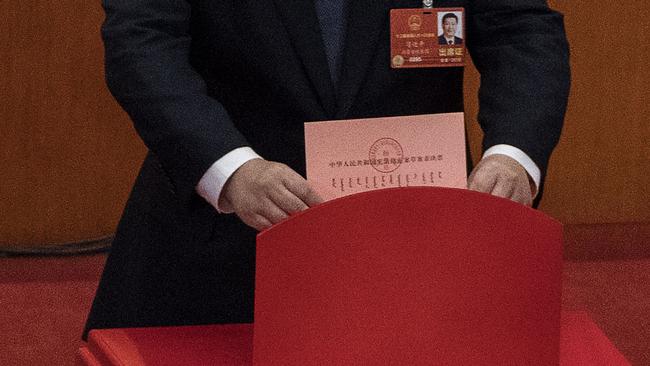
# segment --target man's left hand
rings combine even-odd
[[[494,154],[482,159],[472,172],[468,179],[468,188],[471,190],[488,193],[497,196],[510,199],[514,201],[528,206],[532,205],[532,196],[531,185],[526,170],[515,160],[506,155],[498,154]]]

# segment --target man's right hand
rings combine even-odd
[[[247,162],[234,172],[225,185],[221,194],[219,206],[224,207],[230,207],[244,223],[260,231],[265,229],[285,219],[292,214],[323,202],[319,195],[310,187],[305,179],[286,165],[261,159],[254,159]]]

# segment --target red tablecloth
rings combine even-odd
[[[251,323],[238,325],[218,325],[174,327],[96,330],[91,333],[88,345],[79,351],[79,365],[92,366],[174,366],[178,365],[189,366],[221,365],[236,366],[252,366],[252,351],[253,329]],[[576,311],[565,311],[562,315],[560,366],[619,366],[630,365],[592,320],[586,312]]]

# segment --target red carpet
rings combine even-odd
[[[9,366],[42,366],[74,365],[76,348],[81,344],[80,336],[99,278],[105,259],[104,255],[51,258],[0,258],[0,328],[2,332],[0,336],[0,365]]]
[[[564,268],[563,295],[563,308],[568,309],[584,309],[588,311],[592,318],[629,361],[633,365],[645,366],[650,364],[650,259],[637,260],[590,262],[566,262]]]
[[[44,259],[36,258],[0,258],[0,330],[0,366],[74,365],[75,353],[80,343],[79,338],[105,258],[104,254],[91,256]],[[566,262],[564,269],[564,289],[563,304],[566,309],[587,309],[594,320],[633,365],[650,365],[650,259],[639,260],[592,262]]]

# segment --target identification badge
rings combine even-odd
[[[391,68],[397,68],[457,67],[465,65],[466,52],[465,45],[465,21],[463,8],[417,8],[413,9],[391,9],[390,14],[391,42]]]

